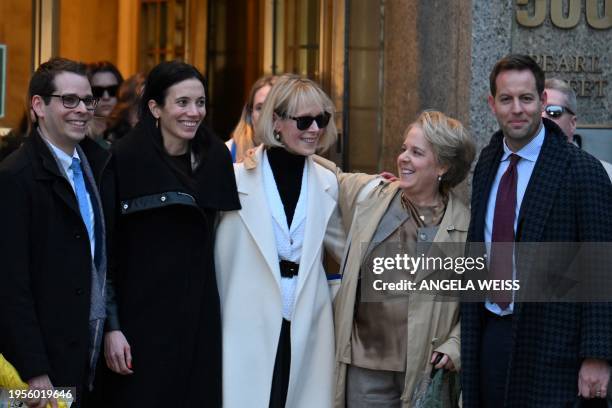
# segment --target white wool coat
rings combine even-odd
[[[246,157],[244,162],[235,165],[237,186],[242,209],[221,214],[216,236],[215,258],[217,278],[221,302],[223,337],[223,404],[225,408],[267,407],[269,403],[273,372],[282,319],[282,305],[279,263],[272,221],[262,179],[262,148],[260,147]],[[306,223],[291,325],[291,368],[286,406],[294,408],[332,407],[334,392],[334,333],[331,296],[323,264],[324,244],[338,259],[342,254],[345,238],[337,206],[338,184],[335,174],[307,158],[307,194]]]

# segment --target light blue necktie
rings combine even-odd
[[[73,157],[71,166],[70,167],[73,172],[73,178],[77,200],[78,202],[80,213],[87,230],[90,242],[91,243],[93,239],[93,229],[91,212],[87,196],[87,191],[83,174],[79,158]]]

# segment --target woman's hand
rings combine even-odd
[[[49,375],[42,375],[28,380],[28,385],[30,390],[53,390],[54,388],[48,376]],[[57,400],[53,398],[45,399],[47,398],[33,398],[25,401],[26,405],[30,408],[45,408],[49,404],[51,408],[57,408],[58,406]]]
[[[383,172],[378,175],[388,181],[393,182],[399,180],[399,178],[394,174],[390,172],[383,171]]]
[[[450,358],[446,355],[445,354],[434,351],[431,358],[430,363],[433,364],[439,356],[442,356],[438,363],[434,366],[435,369],[439,369],[442,368],[446,369],[450,371],[454,371],[456,370],[454,364]]]
[[[119,329],[114,331],[111,331],[105,334],[104,343],[104,353],[107,366],[114,372],[123,375],[132,374],[132,363],[131,348],[124,335]]]

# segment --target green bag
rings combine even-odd
[[[432,371],[431,376],[426,376],[417,387],[413,396],[412,405],[415,408],[457,408],[460,395],[460,381],[458,373],[442,369]]]

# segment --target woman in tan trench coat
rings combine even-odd
[[[371,284],[359,273],[366,259],[381,254],[391,255],[388,248],[399,243],[415,247],[416,242],[458,243],[441,247],[446,256],[461,256],[469,224],[469,211],[451,190],[466,177],[474,156],[474,145],[461,123],[438,112],[425,111],[407,129],[401,151],[397,159],[399,180],[389,183],[373,176],[358,174],[338,173],[340,185],[339,204],[345,228],[349,233],[342,269],[343,276],[340,290],[335,300],[334,310],[336,341],[336,382],[335,407],[409,407],[418,381],[431,371],[432,363],[439,354],[443,355],[436,368],[460,369],[460,342],[459,303],[452,301],[433,301],[432,295],[412,293],[399,299],[376,302],[363,301],[362,285]],[[413,277],[418,281],[422,276],[419,271]]]

